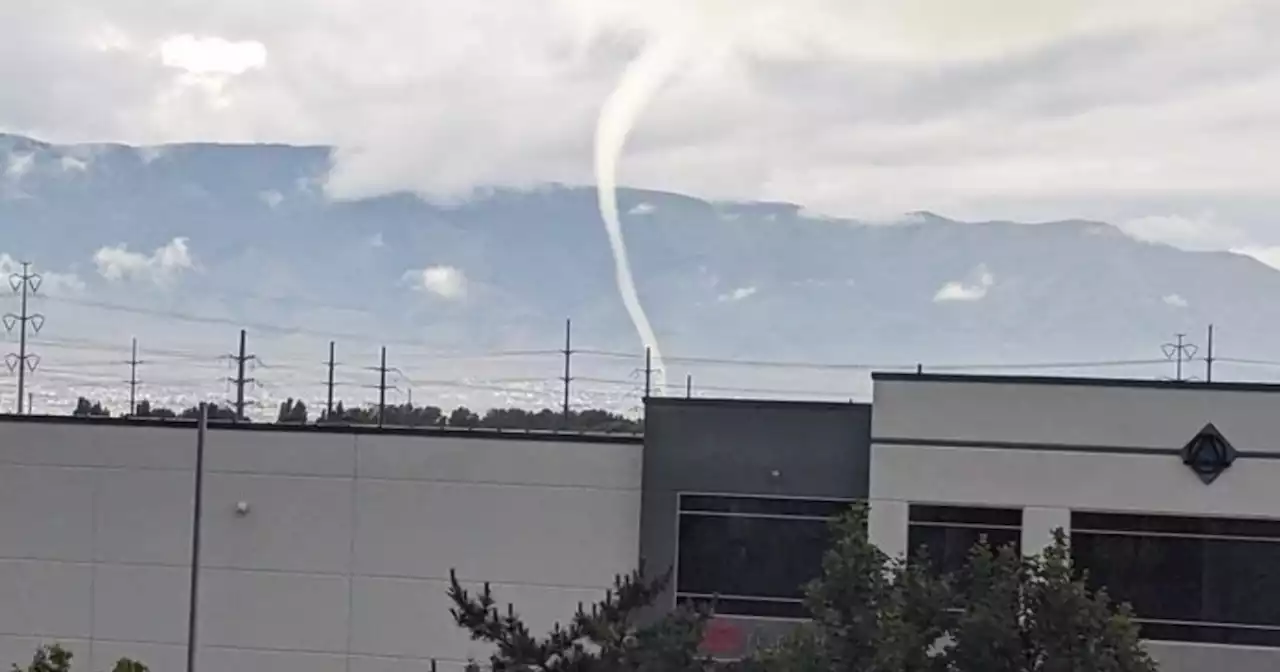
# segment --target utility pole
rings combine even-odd
[[[692,374],[686,374],[686,399],[692,399]]]
[[[644,395],[645,399],[649,398],[651,394],[652,370],[652,351],[650,347],[646,347],[645,354],[645,367],[644,372],[645,376]]]
[[[569,430],[571,418],[570,400],[571,366],[572,347],[571,349],[571,320],[566,318],[565,341],[565,346],[562,352],[564,356],[564,372],[562,380],[563,384],[562,421],[564,430]]]
[[[247,354],[247,334],[245,330],[240,330],[238,354],[228,356],[237,364],[237,374],[235,378],[229,378],[228,381],[236,385],[236,422],[244,421],[246,417],[244,412],[245,404],[245,398],[244,389],[246,384],[256,383],[256,379],[246,377],[246,366],[257,359],[256,355]]]
[[[1198,346],[1185,342],[1186,334],[1180,333],[1176,335],[1176,342],[1163,344],[1162,350],[1167,359],[1176,362],[1174,382],[1185,382],[1183,374],[1183,363],[1192,361],[1198,351]]]
[[[44,315],[28,312],[29,297],[37,294],[42,283],[42,276],[31,271],[29,262],[22,262],[22,272],[11,274],[9,279],[12,290],[21,295],[21,313],[16,315],[11,313],[4,315],[3,322],[6,329],[10,333],[17,327],[19,332],[19,353],[6,355],[5,361],[10,373],[16,370],[18,377],[17,414],[22,415],[24,411],[24,399],[26,395],[26,373],[35,371],[40,361],[38,356],[27,353],[28,328],[35,334],[39,333],[44,323]]]
[[[188,606],[186,665],[186,672],[195,672],[198,629],[198,606],[200,590],[201,542],[201,534],[203,515],[204,460],[208,426],[208,406],[201,401],[197,423],[194,488],[192,518]]]
[[[399,390],[396,386],[387,384],[387,373],[396,373],[403,377],[403,372],[396,368],[387,366],[387,350],[385,346],[380,350],[380,366],[376,367],[366,367],[366,370],[375,371],[379,373],[379,384],[376,386],[379,391],[379,398],[377,414],[377,426],[381,428],[385,425],[386,394],[389,389],[394,390]]]
[[[328,375],[327,386],[327,409],[326,418],[332,421],[332,416],[334,409],[334,401],[335,371],[336,363],[335,359],[336,351],[336,344],[332,340],[329,345]]]
[[[386,375],[387,371],[386,360],[386,346],[381,347],[381,355],[379,371],[380,375],[379,392],[378,423],[379,428],[384,427],[386,392]]]
[[[1206,368],[1206,382],[1211,383],[1213,380],[1213,364],[1215,360],[1214,353],[1214,324],[1208,325],[1207,344],[1207,354],[1205,358]]]
[[[144,362],[138,359],[138,343],[136,337],[132,339],[132,350],[131,359],[127,362],[130,366],[130,377],[129,381],[130,389],[129,416],[135,415],[137,411],[137,405],[136,394],[139,382],[137,375],[137,366]]]

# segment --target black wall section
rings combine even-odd
[[[646,402],[640,553],[650,573],[662,573],[676,562],[679,533],[678,502],[679,494],[743,495],[809,499],[860,500],[868,496],[871,407],[867,404],[651,398]],[[724,655],[738,655],[762,638],[770,638],[790,628],[793,621],[764,618],[728,619],[742,635],[733,651],[717,651]],[[673,606],[675,597],[673,586],[659,602],[664,609]]]

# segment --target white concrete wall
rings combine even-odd
[[[638,444],[536,441],[515,439],[229,430],[213,430],[207,444],[197,665],[202,672],[261,670],[292,672],[424,670],[435,657],[446,670],[486,652],[452,624],[445,592],[451,567],[467,582],[491,581],[499,599],[513,601],[535,629],[569,617],[578,603],[597,599],[616,573],[632,569],[638,556],[641,450]],[[28,659],[39,642],[63,641],[96,671],[124,655],[140,658],[157,670],[184,670],[195,440],[195,429],[11,422],[0,421],[0,667]],[[237,502],[250,506],[246,516],[236,516]]]
[[[1162,513],[1178,515],[1280,518],[1280,393],[1227,391],[1194,386],[1151,388],[935,381],[925,377],[918,380],[879,380],[875,384],[872,433],[870,534],[887,553],[905,553],[906,504],[923,503],[1023,508],[1024,550],[1033,551],[1049,541],[1054,527],[1069,528],[1071,510]],[[1188,644],[1152,644],[1166,672],[1217,669],[1245,672],[1280,669],[1280,650]],[[1242,457],[1209,487],[1168,450],[1180,450],[1206,423],[1213,423],[1239,451],[1277,456]]]

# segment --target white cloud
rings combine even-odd
[[[404,277],[415,289],[432,294],[450,300],[458,300],[464,298],[467,290],[467,279],[461,270],[453,266],[435,265],[424,269],[407,272]]]
[[[368,245],[373,248],[381,248],[385,246],[385,241],[382,232],[376,233],[368,239]]]
[[[629,215],[649,215],[656,211],[656,207],[652,203],[642,202],[631,208],[628,212]]]
[[[165,66],[199,74],[223,74],[238,75],[250,70],[264,68],[267,61],[267,50],[260,41],[231,41],[218,37],[197,37],[186,33],[166,39],[160,46],[160,59]]]
[[[150,164],[165,157],[168,152],[170,151],[168,147],[160,145],[154,145],[150,146],[145,146],[137,148],[137,153],[141,161],[146,165]]]
[[[754,295],[758,292],[758,288],[753,286],[736,288],[729,293],[718,296],[717,300],[721,302],[737,302],[748,298]]]
[[[271,209],[275,209],[283,202],[285,198],[283,194],[277,190],[267,190],[259,193],[259,199]]]
[[[1175,293],[1164,296],[1162,300],[1166,305],[1177,308],[1186,308],[1190,304],[1180,295]]]
[[[378,0],[375,10],[348,0],[227,0],[199,5],[128,0],[43,0],[38,3],[0,3],[0,23],[8,29],[0,54],[0,91],[22,91],[0,100],[0,127],[59,140],[121,140],[143,144],[179,140],[275,141],[337,144],[330,194],[348,196],[406,189],[444,198],[489,185],[525,187],[551,182],[590,183],[590,143],[596,114],[623,67],[644,41],[658,35],[694,31],[690,58],[645,114],[622,161],[622,183],[718,198],[785,200],[838,216],[878,216],[927,209],[967,219],[995,218],[1015,209],[1037,220],[1069,217],[1112,218],[1107,205],[1130,198],[1154,199],[1167,206],[1123,211],[1116,219],[1176,210],[1177,199],[1255,200],[1258,221],[1278,203],[1271,157],[1280,151],[1280,12],[1273,0],[1115,1],[1099,0],[700,0],[487,0]]]
[[[34,266],[30,270],[40,276],[38,292],[53,296],[78,294],[85,291],[86,286],[82,279],[73,271],[63,272],[57,272],[44,270]],[[11,274],[21,273],[23,269],[21,261],[6,253],[0,253],[0,287],[8,287]]]
[[[179,237],[149,254],[130,251],[125,244],[103,247],[96,252],[93,259],[99,273],[104,278],[110,281],[147,281],[159,285],[164,285],[174,280],[183,273],[194,269],[195,265],[189,249],[188,239]]]
[[[1227,249],[1234,244],[1238,244],[1245,236],[1244,232],[1230,224],[1220,221],[1210,213],[1195,217],[1176,215],[1149,216],[1126,221],[1119,225],[1120,229],[1131,237],[1142,241],[1168,244],[1181,249],[1194,251]]]
[[[944,284],[934,296],[934,302],[973,302],[985,298],[990,288],[994,286],[995,280],[994,276],[983,264],[973,271],[973,279],[965,281],[954,281]]]
[[[14,181],[20,180],[30,171],[34,164],[35,155],[32,153],[10,153],[7,158],[5,168],[5,176]]]
[[[1280,271],[1280,246],[1253,246],[1233,249],[1231,251],[1235,253],[1251,257]]]
[[[59,160],[59,166],[65,172],[86,172],[89,167],[89,161],[70,155],[64,155]]]

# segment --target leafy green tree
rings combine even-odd
[[[974,547],[966,568],[958,574],[958,594],[968,607],[961,612],[951,634],[955,643],[948,651],[951,668],[957,672],[1082,672],[1100,670],[1115,672],[1152,672],[1157,668],[1140,644],[1139,630],[1127,605],[1114,605],[1104,591],[1090,591],[1083,577],[1072,568],[1066,535],[1058,529],[1052,544],[1039,556],[1021,557],[1012,547],[995,551],[983,546]]]
[[[177,417],[177,413],[171,409],[160,407],[153,407],[149,400],[143,400],[138,402],[137,407],[133,415],[140,418],[160,418],[169,419]]]
[[[452,572],[449,595],[453,603],[451,612],[457,624],[469,632],[473,640],[486,642],[495,646],[488,665],[493,672],[706,672],[716,665],[699,651],[708,613],[681,608],[647,625],[641,621],[640,612],[662,594],[671,579],[671,571],[653,580],[645,580],[640,569],[628,575],[616,577],[614,588],[588,611],[580,607],[566,628],[559,624],[545,637],[534,636],[511,606],[502,615],[487,583],[475,596],[464,589]],[[479,670],[479,665],[473,662],[468,669]]]
[[[783,640],[778,646],[763,651],[754,663],[771,672],[803,672],[835,669],[904,672],[932,672],[946,669],[934,644],[948,631],[952,595],[946,582],[929,571],[927,563],[892,560],[870,541],[866,531],[867,509],[859,504],[833,524],[833,546],[824,557],[822,576],[808,587],[806,603],[813,621]]]
[[[57,644],[40,647],[36,652],[30,664],[24,668],[17,665],[12,666],[12,672],[70,672],[73,653]],[[112,672],[149,672],[147,667],[141,663],[127,658],[120,658],[113,667]]]
[[[220,406],[215,403],[207,404],[207,416],[209,420],[237,420],[237,414],[235,410],[229,406]],[[179,415],[180,418],[190,420],[200,418],[200,407],[197,405],[186,409]]]
[[[79,397],[76,406],[71,415],[78,417],[110,417],[110,412],[104,408],[100,402],[90,402],[86,397]]]
[[[481,417],[463,405],[454,409],[450,414],[448,421],[449,427],[468,428],[480,427]]]
[[[1112,604],[1104,592],[1093,592],[1072,570],[1066,536],[1059,530],[1053,544],[1039,556],[1023,557],[1015,547],[994,551],[984,543],[975,546],[964,569],[952,574],[937,574],[923,554],[909,562],[888,558],[867,537],[865,507],[856,507],[834,525],[835,543],[824,559],[822,576],[809,586],[807,602],[813,621],[746,663],[749,669],[765,672],[816,672],[823,670],[902,672],[1155,672],[1155,665],[1143,649],[1128,608]]]
[[[305,403],[301,400],[296,401],[292,398],[289,398],[280,404],[277,420],[278,423],[306,424],[308,419],[308,412]]]

